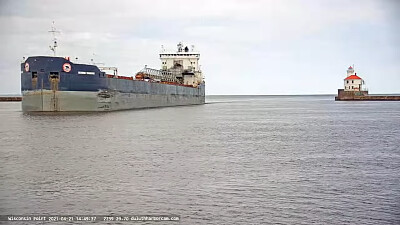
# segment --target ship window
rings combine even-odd
[[[354,83],[354,80],[352,80],[352,83]]]
[[[347,85],[349,83],[348,79],[347,81]]]
[[[37,78],[37,72],[32,72],[32,78]]]
[[[353,85],[351,88],[352,89],[354,89]]]
[[[50,72],[50,78],[53,79],[58,79],[59,77],[59,72]]]

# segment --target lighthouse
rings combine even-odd
[[[365,86],[364,80],[355,73],[354,68],[354,67],[350,66],[347,70],[347,75],[345,79],[344,80],[344,89],[338,89],[338,94],[335,98],[335,101],[400,101],[400,96],[386,96],[382,95],[378,96],[370,95],[369,96],[368,91],[363,85]]]
[[[347,71],[347,76],[344,80],[344,91],[360,91],[362,90],[362,86],[364,82],[363,79],[358,76],[357,75],[354,70],[354,68],[350,66]]]

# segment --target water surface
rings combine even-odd
[[[180,214],[182,224],[258,224],[263,223],[304,224],[400,224],[400,102],[334,102],[334,96],[208,96],[206,105],[121,111],[108,113],[24,115],[20,110],[20,103],[10,102],[0,104],[0,214],[95,214],[99,215],[118,214]]]

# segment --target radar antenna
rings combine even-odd
[[[55,26],[55,22],[53,20],[52,26],[50,31],[47,31],[51,33],[52,33],[53,37],[53,46],[49,46],[50,50],[53,51],[54,55],[55,57],[56,55],[56,48],[58,47],[57,42],[56,34],[61,32],[57,30]]]
[[[182,42],[180,42],[177,44],[178,50],[178,52],[182,52],[183,48],[183,46]]]

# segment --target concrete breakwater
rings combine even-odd
[[[22,101],[22,97],[18,96],[20,97],[14,96],[0,96],[0,102],[4,102],[15,101]]]
[[[338,89],[338,94],[335,98],[336,101],[400,101],[400,94],[399,96],[393,95],[392,96],[388,95],[370,95],[369,96],[368,91],[346,91],[343,89]]]

